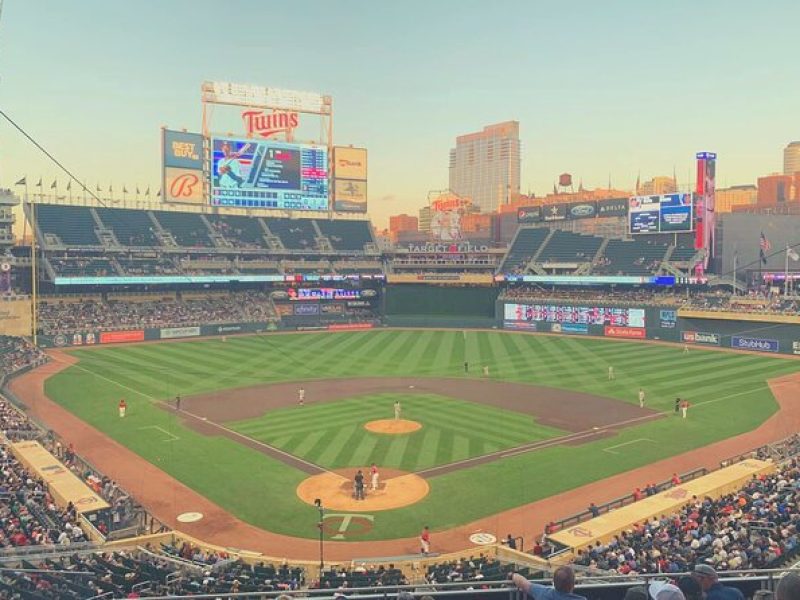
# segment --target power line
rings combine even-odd
[[[93,198],[103,207],[107,207],[106,203],[102,200],[93,192],[89,189],[67,168],[56,158],[26,131],[0,108],[0,115],[4,118],[29,141],[63,171],[69,178],[80,186],[84,192],[88,193]]]

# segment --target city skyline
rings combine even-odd
[[[7,0],[0,24],[0,106],[93,189],[96,184],[158,189],[160,177],[160,126],[200,130],[200,83],[209,78],[323,92],[334,96],[335,142],[369,149],[369,214],[381,228],[390,214],[416,214],[430,191],[448,186],[448,154],[458,136],[497,122],[519,120],[522,145],[521,191],[545,195],[560,172],[570,172],[587,187],[633,188],[636,180],[675,173],[681,186],[693,182],[695,151],[718,152],[718,187],[755,183],[759,176],[782,171],[782,149],[797,137],[796,112],[800,87],[792,78],[792,28],[800,9],[792,2],[776,2],[756,9],[743,2],[675,3],[669,6],[647,6],[625,1],[606,8],[579,1],[575,18],[541,3],[505,2],[492,8],[476,2],[460,3],[458,13],[448,4],[404,3],[404,7],[355,2],[343,8],[318,1],[275,9],[245,2],[231,2],[230,11],[246,15],[233,35],[207,16],[217,8],[210,2],[145,2],[132,6],[88,1],[74,6]],[[0,127],[0,186],[10,187],[25,174],[31,184],[43,176],[45,192],[56,178],[64,194],[65,176],[5,122]],[[743,45],[737,31],[748,31],[748,45]]]

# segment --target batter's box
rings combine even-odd
[[[140,431],[147,430],[155,430],[167,436],[166,438],[159,441],[166,442],[173,442],[181,439],[177,436],[159,426],[151,425],[138,428]]]

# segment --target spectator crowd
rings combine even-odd
[[[596,571],[614,571],[621,574],[638,573],[674,573],[687,572],[699,564],[708,565],[720,571],[778,567],[797,554],[800,537],[798,533],[800,514],[795,510],[800,496],[800,469],[794,458],[773,474],[756,477],[737,492],[717,499],[695,497],[678,512],[633,525],[606,544],[600,543],[578,554],[575,563]]]

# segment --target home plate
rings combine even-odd
[[[199,512],[188,512],[178,515],[177,520],[182,523],[191,523],[199,521],[203,518],[203,514]]]
[[[595,426],[594,428],[593,426],[593,430],[599,430],[599,427]]]

